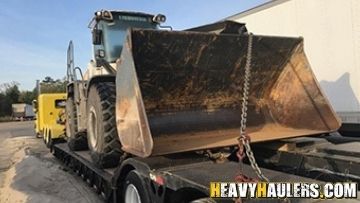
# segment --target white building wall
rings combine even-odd
[[[250,11],[229,18],[228,19],[246,23],[248,30],[256,34],[276,35],[287,36],[300,36],[304,37],[305,47],[305,52],[308,57],[313,70],[317,78],[331,102],[337,112],[349,112],[360,111],[360,4],[360,0],[276,0],[271,2],[274,6],[254,12]]]

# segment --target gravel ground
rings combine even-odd
[[[76,202],[93,203],[102,201],[80,178],[64,169],[61,163],[51,155],[41,139],[35,138],[33,127],[33,122],[28,121],[26,122],[18,122],[0,123],[0,203],[7,202],[11,203],[22,202],[53,202]]]

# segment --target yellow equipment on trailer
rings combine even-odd
[[[47,147],[51,148],[54,142],[57,142],[63,140],[65,136],[65,121],[64,117],[66,100],[66,93],[43,93],[38,96],[38,100],[34,100],[33,102],[36,114],[35,126],[35,130],[37,137],[42,137]]]

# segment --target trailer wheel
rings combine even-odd
[[[68,138],[68,145],[70,149],[70,150],[74,151],[85,150],[88,148],[87,144],[86,135],[85,133],[81,133],[77,132],[78,127],[77,122],[77,116],[75,102],[73,97],[69,96],[66,102],[66,128],[65,126],[66,131],[66,135]]]
[[[46,138],[46,145],[48,149],[49,147],[49,150],[52,146],[51,147],[52,143],[51,132],[50,129],[47,133]]]
[[[105,82],[92,85],[89,90],[87,106],[87,133],[88,145],[91,151],[92,158],[95,164],[102,168],[106,168],[113,167],[117,166],[122,152],[121,147],[116,128],[115,107],[116,95],[115,84],[110,82]]]
[[[46,145],[48,149],[49,147],[51,154],[53,151],[54,141],[51,134],[51,131],[49,131],[47,137],[47,142]]]
[[[42,135],[42,139],[44,143],[45,145],[46,143],[46,139],[45,134],[46,136],[45,131],[46,130],[43,130]]]
[[[141,179],[139,175],[134,171],[130,171],[126,178],[125,179],[122,193],[123,201],[125,203],[150,203],[149,195],[148,194],[146,188],[145,188]]]
[[[35,137],[38,138],[42,138],[41,134],[40,133],[36,133]]]

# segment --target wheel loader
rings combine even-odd
[[[251,147],[265,152],[264,146],[284,150],[282,142],[309,143],[312,138],[302,137],[326,134],[338,130],[340,123],[313,74],[303,49],[304,39],[298,38],[254,35],[247,30],[244,24],[227,21],[218,22],[181,31],[175,31],[169,26],[163,25],[166,19],[164,15],[154,15],[136,12],[99,10],[88,25],[92,34],[93,56],[84,72],[74,65],[74,47],[71,41],[68,49],[67,75],[66,128],[67,142],[54,145],[54,155],[82,178],[109,202],[223,202],[209,198],[210,183],[216,181],[227,182],[243,180],[257,176],[260,180],[282,182],[286,181],[309,182],[306,178],[264,167],[264,162],[272,162],[268,153],[258,166],[256,160],[259,156],[253,153]],[[286,152],[299,153],[296,144]],[[300,163],[312,167],[312,163],[302,158]],[[245,151],[248,160],[241,161]],[[299,165],[296,161],[288,164]]]
[[[251,143],[301,136],[311,136],[335,131],[340,127],[340,122],[319,86],[304,52],[304,40],[299,38],[253,35],[248,32],[244,24],[227,21],[202,26],[182,31],[175,31],[163,25],[166,16],[134,12],[101,10],[96,12],[89,25],[92,35],[93,57],[84,73],[74,65],[73,45],[71,41],[68,50],[67,77],[66,131],[69,148],[74,151],[89,149],[93,163],[101,168],[115,167],[126,157],[133,156],[142,158],[194,151],[209,150],[237,146],[241,124],[246,116],[246,131]],[[245,104],[247,110],[242,116],[243,94],[245,79],[248,83],[248,97]],[[245,66],[251,56],[251,77],[245,78]],[[252,50],[249,56],[249,46]]]

